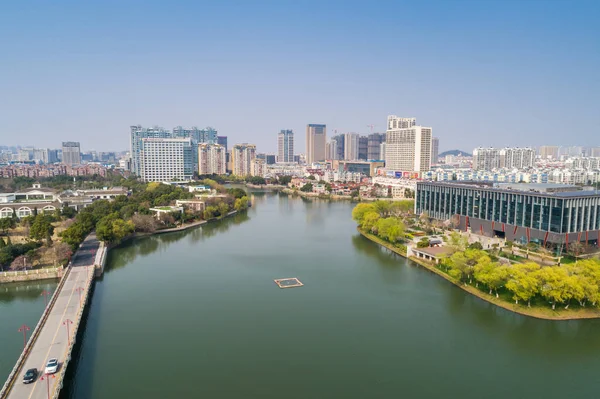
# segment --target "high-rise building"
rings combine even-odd
[[[438,162],[439,148],[439,138],[435,137],[432,137],[432,144],[431,149],[432,147],[431,162],[433,164],[437,164]]]
[[[331,142],[330,140],[331,145],[330,146],[331,160],[344,160],[345,156],[345,134],[340,134],[332,137]]]
[[[535,150],[531,148],[505,148],[500,151],[500,167],[515,169],[521,169],[530,168],[534,166],[535,158]]]
[[[35,149],[33,153],[33,160],[39,163],[44,164],[54,163],[58,161],[57,156],[56,150],[44,149]]]
[[[193,140],[190,138],[143,138],[141,141],[141,149],[139,153],[140,165],[140,176],[145,182],[156,181],[190,180],[193,176],[194,170],[193,152],[192,147]]]
[[[416,126],[416,118],[400,118],[394,115],[388,117],[388,129],[386,133],[386,148],[385,157],[386,169],[393,170],[422,172],[429,171],[431,164],[431,153],[432,127]]]
[[[326,156],[325,152],[326,142],[326,125],[322,124],[308,124],[306,130],[306,160],[309,165],[315,162],[325,161]]]
[[[217,136],[217,143],[220,145],[224,146],[226,151],[228,150],[227,140],[227,136]]]
[[[278,147],[277,162],[284,163],[294,163],[294,135],[292,130],[281,130],[278,134]]]
[[[600,157],[600,147],[592,147],[589,150],[591,158],[592,157]]]
[[[252,162],[256,157],[256,146],[252,144],[242,143],[244,144],[237,144],[233,146],[232,151],[231,157],[232,161],[232,171],[233,175],[240,176],[246,176],[251,175],[251,168]]]
[[[33,147],[28,147],[26,148],[20,148],[18,154],[18,161],[23,162],[25,162],[35,160],[34,157],[34,153],[35,151]]]
[[[416,118],[401,118],[394,115],[389,115],[387,121],[387,130],[402,129],[409,128],[416,125]]]
[[[172,135],[173,138],[190,138],[193,140],[193,144],[206,143],[212,144],[216,144],[218,141],[217,131],[211,127],[207,127],[203,129],[198,129],[200,128],[194,126],[189,129],[184,128],[180,126],[176,126],[178,127],[173,128]]]
[[[358,160],[359,140],[359,134],[353,133],[346,133],[344,136],[344,158],[342,159],[349,160]]]
[[[482,170],[491,171],[489,170],[500,168],[501,163],[500,156],[500,149],[496,148],[484,148],[480,147],[473,150],[473,161],[472,168],[475,170]]]
[[[216,144],[199,143],[198,148],[198,174],[200,175],[213,174],[222,175],[226,174],[226,151],[224,146]]]
[[[385,138],[386,134],[384,133],[373,133],[368,136],[368,145],[367,160],[379,160],[383,159],[385,154],[381,152],[381,144],[385,142]]]
[[[368,158],[368,137],[366,136],[359,136],[358,149],[358,159],[361,160],[367,160]]]
[[[568,147],[560,147],[559,150],[559,156],[572,157],[580,157],[584,155],[584,151],[583,147],[579,146],[572,146]]]
[[[172,138],[172,133],[161,127],[144,128],[140,125],[130,126],[130,143],[131,165],[131,172],[137,176],[141,176],[141,153],[143,144],[142,140],[147,138],[162,139]]]
[[[257,176],[264,177],[266,173],[266,164],[265,160],[261,159],[253,159],[251,163],[251,170],[250,172],[251,176]]]
[[[67,164],[65,165],[71,166],[81,164],[81,160],[80,143],[78,142],[62,142],[62,163]]]
[[[267,165],[271,165],[276,163],[276,156],[271,154],[267,154],[265,158],[266,162]],[[294,158],[294,162],[298,162],[295,160]]]
[[[473,150],[473,170],[483,170],[488,171],[500,168],[523,169],[533,167],[535,159],[535,150],[528,148],[507,148],[500,149],[496,148],[477,148]]]
[[[557,160],[559,157],[559,147],[557,146],[543,146],[539,147],[539,154],[541,158],[545,160],[550,159]]]

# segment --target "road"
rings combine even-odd
[[[99,244],[95,236],[90,236],[83,243],[72,261],[73,266],[41,331],[22,368],[17,375],[16,380],[7,397],[11,399],[47,399],[49,387],[51,394],[56,387],[58,378],[48,378],[49,384],[40,378],[43,372],[48,359],[55,357],[59,359],[59,373],[64,371],[63,367],[70,341],[74,335],[74,325],[67,320],[75,321],[81,307],[85,302],[85,296],[88,292],[81,292],[81,304],[79,287],[85,288],[88,280],[93,273],[94,256]],[[22,383],[24,372],[31,368],[37,368],[39,374],[35,382],[27,385]],[[66,322],[69,326],[69,337],[67,333]]]

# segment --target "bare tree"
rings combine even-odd
[[[135,226],[135,231],[146,232],[150,233],[155,231],[157,227],[157,222],[154,217],[150,215],[146,215],[136,214],[131,219]]]

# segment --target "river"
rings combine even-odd
[[[597,394],[600,369],[600,320],[576,321],[544,321],[513,314],[482,301],[358,235],[351,217],[352,204],[291,198],[284,195],[254,193],[252,210],[193,230],[132,240],[111,252],[104,277],[96,283],[83,331],[79,336],[75,362],[71,364],[61,398],[101,399],[198,397],[217,398],[456,398],[591,398]],[[4,301],[0,290],[0,314],[3,328],[10,323],[1,359],[19,352],[8,348],[19,344],[16,330],[24,317],[15,317],[41,299],[31,302],[13,292],[14,301]],[[299,288],[279,289],[272,279],[297,276],[305,285]],[[16,302],[25,307],[10,311]],[[9,309],[14,320],[3,314]]]

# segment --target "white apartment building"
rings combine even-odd
[[[144,138],[141,140],[140,159],[140,176],[145,182],[162,181],[192,180],[194,169],[193,152],[191,139],[172,139]]]
[[[234,145],[231,152],[232,168],[233,175],[240,176],[246,176],[251,175],[251,168],[252,162],[256,157],[256,146],[252,144],[243,143]]]
[[[277,162],[282,163],[294,163],[294,135],[292,130],[281,130],[278,136],[278,149]]]
[[[385,156],[386,169],[390,170],[405,171],[415,171],[424,172],[429,170],[431,165],[432,145],[432,127],[416,126],[416,118],[399,118],[395,116],[388,116],[388,129],[386,133]]]
[[[355,133],[346,133],[344,136],[344,160],[357,160],[359,151],[359,134]]]
[[[198,174],[200,175],[213,174],[222,175],[226,174],[226,150],[224,146],[216,144],[207,144],[203,143],[198,145]]]
[[[473,150],[473,170],[491,170],[500,168],[500,149],[494,148],[484,148],[480,147]]]
[[[251,176],[254,176],[265,177],[267,169],[266,167],[266,163],[264,160],[260,159],[253,159],[251,163]]]
[[[505,148],[500,151],[500,167],[512,169],[524,169],[533,167],[535,162],[535,157],[536,153],[534,149],[530,148]]]

